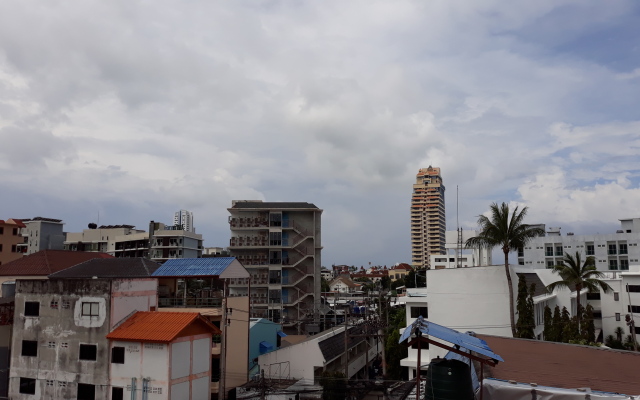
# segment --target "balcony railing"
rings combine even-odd
[[[159,298],[158,301],[159,302],[158,306],[162,308],[218,308],[222,307],[222,298],[218,297],[210,298],[178,298],[176,297],[172,298],[168,298]]]

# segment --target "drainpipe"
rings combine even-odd
[[[131,381],[131,400],[136,400],[136,379],[134,376]]]
[[[148,385],[149,379],[147,378],[143,378],[142,381],[142,400],[148,400]]]

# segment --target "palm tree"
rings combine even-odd
[[[608,284],[600,279],[604,277],[604,274],[596,269],[594,256],[588,256],[582,264],[580,251],[576,251],[575,257],[568,253],[565,254],[560,264],[553,267],[553,272],[558,274],[562,279],[552,283],[545,288],[550,293],[557,288],[567,288],[570,290],[575,290],[577,294],[576,299],[576,316],[580,327],[581,313],[580,293],[583,289],[587,289],[589,293],[599,292],[601,289],[605,294],[612,290]]]
[[[516,337],[515,317],[512,281],[508,261],[508,256],[511,251],[523,248],[526,243],[534,237],[544,235],[544,230],[540,228],[532,226],[522,223],[527,213],[528,207],[524,207],[520,211],[517,205],[510,214],[509,205],[503,202],[502,204],[492,203],[490,207],[491,218],[484,215],[478,216],[478,223],[480,230],[478,236],[468,239],[464,245],[468,248],[482,248],[491,249],[498,246],[503,250],[505,262],[505,272],[507,277],[509,297],[510,315],[510,323],[513,336]]]

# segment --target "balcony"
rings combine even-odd
[[[162,297],[158,299],[158,307],[163,308],[222,308],[222,297],[198,298],[188,298],[166,297]]]

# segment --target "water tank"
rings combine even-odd
[[[4,281],[1,286],[2,298],[11,298],[15,297],[15,281]]]
[[[470,371],[469,365],[459,360],[451,360],[436,358],[429,365],[425,384],[424,397],[425,400],[474,400],[473,386]]]

